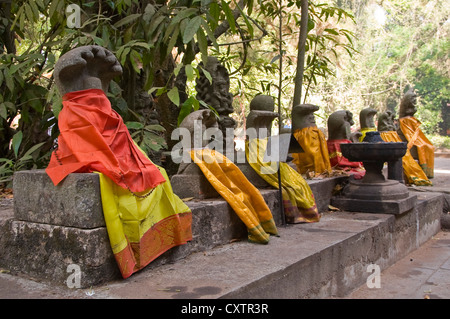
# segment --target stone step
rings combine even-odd
[[[419,247],[439,231],[441,227],[439,221],[442,214],[443,197],[440,193],[417,192],[418,201],[414,209],[403,214],[397,215],[342,212],[326,212],[319,223],[289,225],[279,228],[280,237],[272,236],[268,245],[251,244],[244,240],[238,240],[201,251],[193,252],[179,260],[162,264],[154,263],[127,279],[115,279],[88,289],[70,289],[64,286],[44,281],[38,284],[20,277],[2,274],[1,280],[17,293],[25,295],[31,293],[25,288],[31,285],[34,295],[53,296],[60,298],[164,298],[168,299],[191,298],[313,298],[342,297],[366,282],[373,271],[369,266],[374,265],[382,271],[412,251]]]
[[[101,199],[98,176],[94,174],[70,174],[59,186],[54,186],[44,170],[18,171],[14,177],[14,217],[2,222],[3,236],[0,237],[0,267],[8,269],[13,273],[22,274],[63,285],[67,278],[67,268],[74,263],[84,270],[83,286],[88,287],[112,280],[120,277],[109,243],[101,206]],[[186,245],[173,248],[152,262],[153,265],[160,265],[180,260],[193,253],[206,250],[238,240],[245,239],[247,235],[246,227],[226,202],[221,198],[193,200],[185,202],[192,209],[193,219],[192,228],[193,240]],[[325,211],[330,201],[333,187],[344,180],[342,177],[309,181],[320,211]],[[282,224],[277,189],[262,189],[261,193],[272,212],[277,225]]]
[[[94,298],[154,298],[158,299],[227,298],[240,299],[279,298],[317,298],[344,297],[354,289],[366,283],[369,277],[377,268],[382,271],[419,247],[440,231],[439,221],[442,211],[442,196],[435,193],[423,193],[418,195],[417,207],[402,215],[341,212],[325,213],[319,223],[289,225],[279,228],[280,236],[271,238],[267,245],[252,244],[245,241],[239,241],[220,246],[210,250],[195,253],[173,264],[161,266],[151,265],[126,280],[119,280],[95,288]]]

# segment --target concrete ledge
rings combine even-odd
[[[308,181],[324,216],[319,223],[292,225],[279,228],[280,237],[272,237],[268,246],[246,243],[247,230],[228,204],[220,198],[200,201],[194,200],[186,202],[193,212],[193,240],[187,244],[170,250],[128,280],[121,280],[111,251],[105,227],[86,228],[56,225],[65,222],[75,224],[71,218],[61,221],[54,217],[46,219],[45,212],[29,214],[17,213],[22,219],[8,217],[0,221],[0,267],[9,270],[14,274],[25,274],[34,278],[63,286],[68,276],[67,269],[68,264],[78,264],[83,272],[82,289],[109,281],[108,294],[114,297],[147,298],[199,298],[204,296],[212,298],[295,298],[333,296],[342,296],[365,281],[367,263],[377,263],[384,269],[409,252],[417,248],[441,229],[439,220],[442,210],[443,195],[435,193],[419,193],[416,207],[403,215],[368,214],[339,212],[330,214],[323,210],[329,202],[332,190],[336,184],[345,180],[341,178]],[[273,214],[277,225],[281,224],[277,190],[266,189],[261,191]],[[65,191],[76,192],[91,189],[90,193],[96,190],[95,182],[83,183],[83,179],[99,178],[94,174],[81,174],[73,177],[72,184],[88,186],[77,191],[74,186]],[[37,171],[37,183],[44,183],[41,171]],[[62,197],[64,189],[53,189]],[[30,184],[29,172],[23,180]],[[77,215],[77,211],[67,210],[68,214]],[[51,194],[46,194],[46,200],[52,198]],[[146,286],[145,293],[139,285]]]
[[[265,298],[315,298],[342,297],[366,282],[369,275],[367,271],[369,265],[376,264],[383,270],[390,266],[412,251],[439,231],[439,218],[442,207],[442,196],[437,194],[430,194],[420,199],[416,208],[402,215],[375,214],[342,212],[326,213],[320,222],[311,224],[298,224],[280,228],[280,237],[272,237],[268,245],[257,245],[242,241],[221,246],[211,250],[194,254],[167,267],[157,267],[137,273],[132,280],[109,283],[107,291],[99,287],[97,298],[224,298],[244,299]]]
[[[0,267],[8,270],[15,274],[23,274],[39,280],[49,281],[63,285],[68,275],[67,268],[70,264],[77,264],[82,270],[82,288],[106,282],[114,278],[120,278],[115,260],[111,250],[102,212],[98,176],[94,174],[71,174],[62,184],[55,187],[43,170],[18,172],[14,179],[15,195],[14,218],[9,210],[0,214]],[[192,226],[193,240],[186,245],[173,248],[151,263],[151,267],[170,263],[183,258],[192,253],[205,250],[237,240],[247,238],[247,229],[228,204],[220,198],[200,201],[194,200],[186,202],[193,212],[193,222]],[[274,215],[276,223],[281,224],[277,194],[277,190],[261,190],[262,194]],[[95,262],[92,256],[96,256]]]

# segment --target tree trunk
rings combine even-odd
[[[293,103],[293,107],[297,105],[301,104],[302,89],[304,68],[305,60],[305,46],[307,35],[308,29],[307,31],[308,25],[308,0],[301,0],[301,22],[299,39],[298,46],[297,71],[295,79],[295,83]]]

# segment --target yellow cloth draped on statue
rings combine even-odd
[[[286,221],[287,223],[318,222],[321,218],[317,208],[314,196],[309,186],[300,174],[292,168],[286,163],[280,162],[280,169],[283,203]],[[278,181],[277,164],[273,162],[273,168],[269,162],[263,162],[264,155],[268,141],[267,139],[255,139],[246,142],[246,154],[247,160],[252,168],[267,182],[272,186],[278,189],[279,186]]]
[[[428,178],[433,178],[434,174],[434,152],[435,148],[432,144],[424,134],[420,128],[421,122],[414,117],[409,116],[407,117],[399,118],[400,128],[408,142],[408,149],[410,150],[413,146],[417,146],[418,157],[419,163]]]
[[[295,131],[293,134],[296,139],[304,151],[303,153],[292,153],[293,161],[297,167],[298,172],[302,174],[309,172],[314,172],[316,176],[326,172],[331,172],[331,168],[326,140],[325,136],[321,130],[316,127],[308,127]]]
[[[248,240],[252,242],[267,244],[269,241],[270,234],[277,235],[278,233],[272,214],[264,199],[258,189],[252,185],[238,167],[222,154],[219,152],[205,148],[206,149],[192,150],[190,152],[191,158],[199,167],[207,179],[219,194],[224,198],[247,227],[248,231]]]
[[[426,175],[418,163],[414,159],[411,154],[408,148],[406,152],[402,159],[403,170],[409,184],[412,184],[420,186],[431,186],[432,182],[428,179]],[[380,132],[381,138],[386,142],[403,142],[396,131],[383,131],[385,132]]]
[[[187,205],[173,193],[169,179],[164,169],[158,167],[166,181],[147,192],[137,193],[141,196],[150,195],[144,198],[139,198],[126,189],[122,188],[105,175],[99,172],[101,194],[104,217],[109,238],[113,253],[123,277],[126,278],[144,267],[163,253],[173,247],[183,244],[192,239],[191,227],[192,217],[191,211]]]
[[[363,141],[365,137],[367,132],[370,132],[378,130],[375,128],[361,128],[361,132],[362,134],[359,138],[359,142],[362,142]]]

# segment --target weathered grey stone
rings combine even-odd
[[[335,177],[322,179],[310,180],[306,180],[312,191],[315,199],[317,208],[319,212],[325,212],[329,210],[328,207],[330,204],[331,200],[334,190],[337,185],[341,184],[341,185],[347,182],[349,177],[347,176],[339,176]]]
[[[45,172],[45,170],[31,170],[29,171],[20,171],[15,173],[13,187],[14,195],[14,204],[15,218],[19,220],[47,224],[88,229],[105,226],[103,215],[98,175],[93,173],[81,173],[71,174],[64,179],[59,185],[55,186]]]
[[[372,200],[368,199],[366,200],[360,199],[348,198],[340,196],[333,197],[330,204],[346,211],[373,213],[379,213],[392,214],[396,215],[405,213],[413,208],[416,202],[416,195],[410,195],[409,197],[402,199],[389,200],[381,199],[383,200],[376,199]]]
[[[95,45],[88,45],[75,48],[66,53],[60,57],[55,65],[54,76],[57,87],[62,95],[70,92],[94,88],[101,89],[107,93],[110,81],[116,76],[121,75],[123,71],[119,62],[112,52],[102,47]]]
[[[60,284],[64,284],[70,274],[67,270],[68,265],[74,264],[79,266],[82,272],[81,287],[87,287],[120,277],[117,265],[110,246],[107,231],[104,223],[97,174],[70,174],[60,186],[55,187],[43,170],[20,172],[15,177],[15,208],[17,212],[14,217],[5,209],[0,217],[0,266],[16,274],[24,274],[36,279]],[[214,200],[197,201],[193,200],[186,202],[192,211],[193,217],[192,229],[193,240],[187,244],[171,249],[152,262],[149,267],[154,267],[181,259],[192,253],[205,250],[247,237],[247,230],[244,224],[226,202],[218,195]],[[277,225],[281,224],[277,190],[262,190],[261,193],[272,212]]]
[[[40,280],[50,281],[59,284],[65,284],[71,272],[68,272],[68,265],[75,265],[80,267],[81,273],[80,288],[84,288],[114,279],[120,276],[109,242],[107,232],[105,227],[90,229],[83,229],[13,220],[11,219],[5,229],[6,238],[2,240],[0,267],[8,269],[11,273],[24,274]]]
[[[180,174],[176,174],[172,176],[170,180],[174,193],[182,199],[188,198],[192,197],[197,199],[218,198],[221,196],[218,193],[210,183],[195,163],[190,163],[186,171]]]

